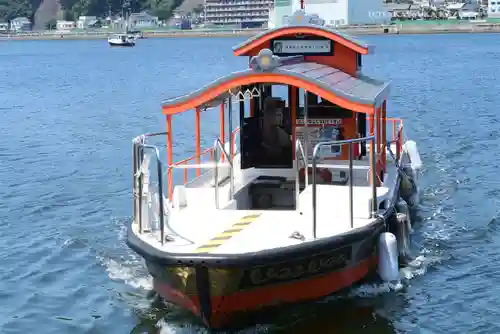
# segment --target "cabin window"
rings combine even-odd
[[[358,53],[357,54],[357,67],[359,71],[362,67],[362,55]]]

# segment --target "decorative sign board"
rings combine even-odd
[[[313,119],[308,119],[308,125],[307,129],[308,133],[309,143],[307,150],[308,159],[311,160],[314,148],[318,142],[323,142],[343,139],[342,128],[343,121],[350,121],[350,119],[320,119],[317,118]],[[342,149],[340,145],[332,145],[330,146],[323,146],[320,150],[320,157],[319,161],[324,160],[331,160],[338,159],[342,154]],[[296,134],[296,138],[299,139],[305,149],[305,144],[304,140],[305,134],[304,119],[297,119]]]
[[[277,40],[272,40],[272,50],[275,55],[283,55],[287,56],[296,55],[332,55],[332,49],[333,43],[331,40],[323,39],[292,39],[290,40],[281,39]]]

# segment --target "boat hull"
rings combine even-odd
[[[133,42],[127,42],[121,43],[109,42],[108,40],[109,45],[112,47],[134,47],[135,45],[135,43]]]
[[[161,256],[156,252],[138,246],[139,239],[129,232],[128,245],[146,259],[147,267],[154,280],[154,289],[164,300],[189,310],[201,319],[208,328],[221,329],[237,326],[252,314],[262,310],[321,298],[349,287],[363,279],[377,268],[377,243],[379,236],[387,227],[382,217],[371,225],[353,231],[341,236],[337,236],[308,243],[279,250],[272,250],[234,257],[226,256],[209,257],[209,255],[190,259],[170,254]]]

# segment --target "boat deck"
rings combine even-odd
[[[219,198],[222,203],[230,203],[226,205],[221,205],[219,210],[215,208],[215,192],[213,187],[189,188],[186,207],[170,212],[165,233],[173,237],[173,241],[169,241],[161,245],[159,232],[138,234],[141,239],[166,252],[181,253],[239,254],[295,245],[307,241],[313,240],[312,185],[308,185],[300,194],[297,208],[288,210],[251,210],[237,209],[228,201],[229,183],[220,186]],[[370,218],[372,189],[368,186],[353,186],[353,224],[351,228],[349,200],[349,185],[324,185],[318,184],[317,189],[317,239],[345,233],[352,229],[370,224],[374,219]],[[390,201],[394,192],[397,179],[397,172],[395,166],[389,164],[383,186],[377,187],[378,202]],[[290,237],[298,232],[304,240]],[[236,191],[243,187],[240,180],[235,186]],[[195,192],[197,199],[192,199]]]

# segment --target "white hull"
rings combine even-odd
[[[112,46],[131,47],[135,46],[135,41],[132,39],[127,38],[125,41],[120,38],[109,38],[108,41],[109,45]]]

